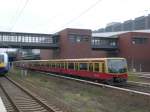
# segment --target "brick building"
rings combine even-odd
[[[131,32],[126,31],[118,32],[92,33],[91,30],[85,29],[72,29],[68,28],[58,32],[59,38],[59,49],[49,50],[41,50],[40,54],[42,59],[46,59],[69,58],[89,58],[94,57],[92,58],[99,57],[124,57],[128,60],[128,64],[130,69],[135,69],[138,71],[150,71],[150,35],[149,31],[129,31]]]
[[[124,57],[128,60],[128,64],[130,68],[134,68],[138,71],[150,71],[150,33],[138,32],[128,32],[130,33],[126,33],[119,36],[119,42],[118,40],[119,45],[119,47],[118,45],[119,51],[118,56],[123,57]]]

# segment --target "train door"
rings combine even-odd
[[[102,62],[102,71],[104,74],[106,69],[105,68],[105,64],[106,63]]]
[[[105,68],[104,64],[105,66],[104,62],[89,62],[89,71],[94,72],[103,72],[101,73],[105,72]]]
[[[94,64],[91,62],[89,62],[89,71],[92,72],[94,71]]]
[[[79,62],[75,62],[75,70],[79,70]]]
[[[100,64],[101,63],[97,62],[92,63],[94,64],[94,72],[100,72]]]
[[[100,62],[99,65],[99,72],[104,73],[105,71],[105,69],[104,62]]]

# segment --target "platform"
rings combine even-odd
[[[0,96],[0,112],[7,112],[7,111],[1,98]]]

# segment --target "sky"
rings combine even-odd
[[[66,28],[79,28],[95,30],[105,27],[108,23],[113,22],[122,22],[126,20],[133,19],[140,16],[145,16],[149,14],[150,12],[150,0],[0,0],[0,31],[26,32],[39,33],[55,33],[62,30]]]

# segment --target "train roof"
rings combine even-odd
[[[5,52],[1,53],[0,54],[1,55],[7,55],[7,53],[3,53]]]
[[[30,62],[28,61],[32,62],[36,62],[41,61],[43,62],[48,61],[90,61],[88,60],[93,61],[101,60],[102,61],[108,59],[124,59],[126,58],[116,57],[112,57],[110,58],[87,58],[73,59],[57,59],[43,60],[20,60],[24,62]],[[16,61],[19,62],[21,61]]]
[[[0,53],[1,56],[8,57],[8,54],[6,53]]]

